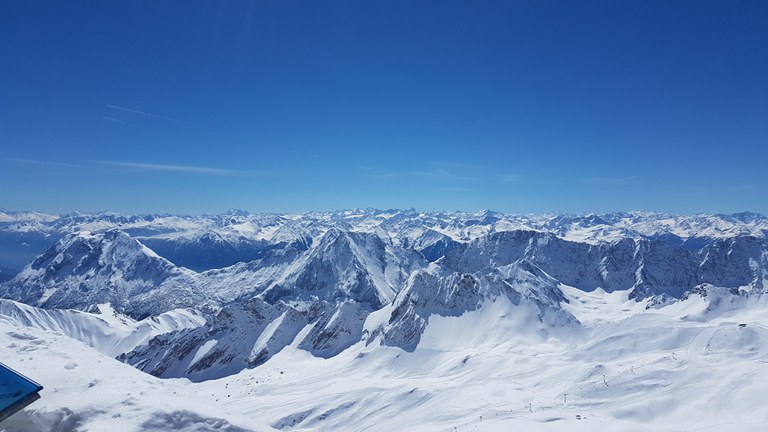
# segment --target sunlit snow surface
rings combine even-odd
[[[137,324],[98,319],[99,313],[75,321],[100,337],[69,334],[82,342],[63,335],[62,324],[32,324],[5,314],[0,319],[0,359],[43,385],[42,398],[1,426],[10,431],[86,430],[91,431],[207,430],[366,431],[416,430],[421,431],[595,431],[768,431],[768,405],[763,402],[768,384],[767,322],[768,306],[754,299],[695,295],[661,309],[646,309],[621,293],[585,292],[561,286],[569,302],[563,306],[583,323],[559,327],[539,322],[535,311],[500,298],[459,317],[433,316],[414,353],[363,341],[330,359],[316,358],[292,344],[263,365],[220,379],[195,384],[183,379],[156,379],[97,351],[108,351],[120,330]],[[165,332],[174,326],[195,326],[195,316],[182,314],[154,331]],[[386,308],[369,316],[366,328],[375,328],[388,312]],[[26,306],[26,315],[44,313]]]

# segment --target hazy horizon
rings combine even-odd
[[[377,212],[413,212],[437,214],[443,213],[450,214],[478,214],[486,212],[498,213],[508,216],[544,216],[548,215],[579,216],[622,214],[651,214],[677,216],[695,216],[699,215],[716,216],[731,216],[745,214],[751,214],[763,216],[768,216],[764,213],[747,210],[732,212],[703,212],[681,213],[639,209],[605,211],[569,212],[548,211],[534,212],[510,212],[487,208],[472,210],[450,209],[422,209],[413,207],[409,208],[387,208],[365,207],[344,208],[320,210],[272,211],[261,211],[237,208],[208,212],[193,213],[177,212],[124,212],[112,210],[103,210],[87,211],[81,210],[57,211],[43,211],[35,209],[12,209],[0,206],[0,212],[19,213],[29,212],[50,215],[67,215],[72,214],[107,215],[111,214],[123,216],[159,216],[166,215],[183,217],[212,216],[224,215],[234,212],[245,212],[251,215],[266,215],[270,214],[281,215],[321,213],[362,212],[372,211]]]

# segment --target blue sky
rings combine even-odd
[[[294,211],[365,207],[471,211],[486,208],[509,212],[597,212],[637,209],[680,213],[753,211],[768,213],[768,25],[767,1],[328,1],[222,2],[208,1],[58,2],[13,0],[0,3],[0,207],[11,209],[199,213],[241,208],[253,211]]]

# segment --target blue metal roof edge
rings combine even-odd
[[[0,412],[0,423],[9,417],[32,403],[40,398],[39,392],[44,388],[40,384],[2,363],[0,363],[0,371],[6,372],[20,380],[25,384],[27,384],[26,394],[1,411]]]

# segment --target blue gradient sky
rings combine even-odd
[[[752,211],[768,213],[768,1],[721,1],[384,1],[276,2],[198,1],[66,2],[0,1],[0,207],[46,211],[217,212],[235,207],[255,211],[322,210],[357,207],[475,210],[487,208],[509,212],[592,212],[639,209],[682,213]]]

